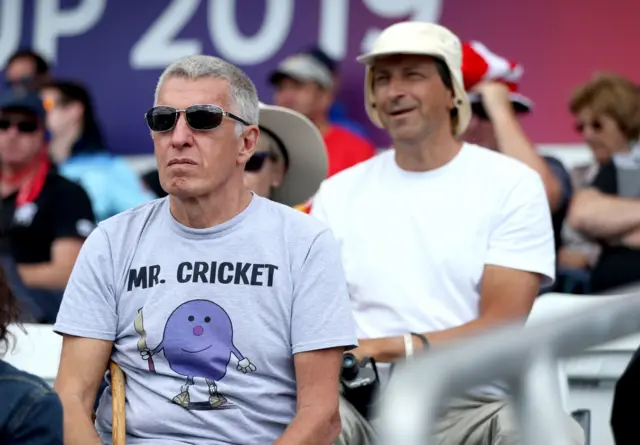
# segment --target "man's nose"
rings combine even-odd
[[[176,124],[172,132],[172,143],[173,147],[179,149],[187,147],[193,145],[193,131],[187,122],[184,113],[179,113]]]
[[[405,83],[397,76],[392,76],[389,80],[388,91],[389,97],[393,99],[401,98],[406,94]]]

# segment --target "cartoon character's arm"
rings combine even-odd
[[[254,364],[250,362],[248,358],[243,356],[243,354],[232,344],[232,353],[237,357],[239,361],[237,366],[237,370],[244,373],[251,372],[257,370]]]
[[[144,348],[139,348],[139,351],[143,360],[152,360],[152,356],[153,356],[160,352],[163,348],[163,342],[161,342],[156,348],[152,350],[145,346]]]

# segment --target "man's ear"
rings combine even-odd
[[[259,130],[257,126],[253,125],[245,128],[242,134],[239,139],[238,156],[238,162],[242,164],[246,163],[253,155],[257,147],[258,140],[259,136]]]

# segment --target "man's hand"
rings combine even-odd
[[[506,112],[512,113],[513,111],[512,105],[509,96],[509,90],[506,84],[500,82],[488,81],[476,85],[472,90],[480,95],[483,105],[489,117],[493,120],[497,113]]]
[[[389,337],[373,339],[358,339],[359,346],[355,349],[347,352],[352,353],[356,358],[359,361],[366,357],[372,357],[376,362],[387,363],[393,363],[405,357],[406,353],[404,340],[404,336],[397,336],[393,337]],[[413,350],[417,353],[424,349],[424,343],[413,335],[412,337]]]

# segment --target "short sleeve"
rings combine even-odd
[[[337,244],[329,231],[325,230],[313,241],[303,265],[294,278],[294,289],[291,318],[291,334],[292,350],[293,354],[314,350],[338,347],[350,348],[357,346],[354,322],[344,273]]]
[[[617,176],[615,164],[611,161],[600,168],[598,172],[591,185],[591,187],[598,189],[602,193],[613,195],[618,195],[617,180]]]
[[[63,296],[54,329],[57,333],[106,340],[115,340],[118,320],[117,316],[112,254],[106,233],[99,226],[89,236],[82,246]]]
[[[65,187],[61,187],[56,204],[54,224],[54,235],[55,239],[71,237],[83,239],[87,238],[91,232],[95,227],[95,218],[90,199],[85,191],[80,185],[69,182]]]
[[[549,205],[541,178],[535,172],[529,172],[520,178],[518,182],[510,192],[502,205],[489,239],[488,251],[485,264],[493,265],[542,274],[544,278],[541,286],[551,285],[555,279],[555,258],[554,235]]]

